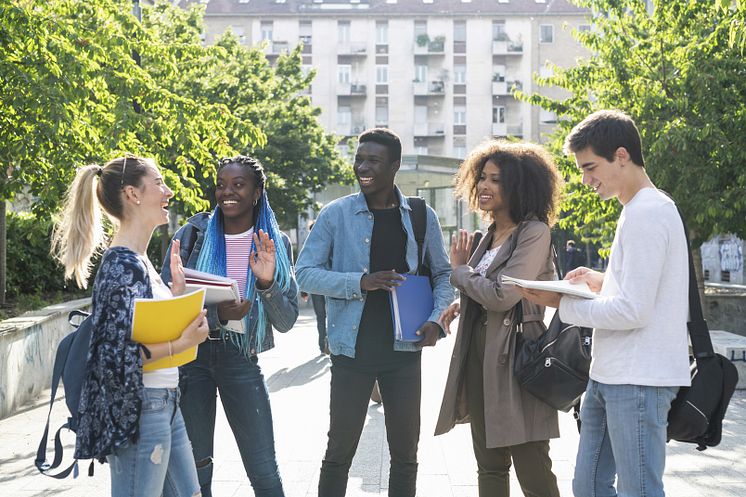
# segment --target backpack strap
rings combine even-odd
[[[423,250],[426,233],[427,219],[427,213],[425,200],[421,197],[417,196],[409,196],[407,199],[411,209],[410,213],[410,217],[418,250],[418,266],[415,274],[420,274],[424,263],[424,250]]]
[[[46,453],[50,419],[51,413],[55,400],[57,390],[68,356],[73,340],[63,340],[58,348],[55,358],[53,370],[51,389],[51,396],[45,429],[38,448],[35,461],[35,465],[42,474],[58,479],[62,479],[66,477],[73,471],[76,478],[78,473],[77,459],[68,467],[56,475],[49,474],[48,471],[58,468],[62,462],[63,452],[63,447],[60,436],[62,429],[69,428],[69,421],[61,426],[55,434],[55,456],[51,464],[46,464]],[[77,316],[85,317],[89,314],[81,311],[72,311],[69,315],[68,320],[70,321]]]

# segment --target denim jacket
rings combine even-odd
[[[281,332],[287,332],[293,327],[297,319],[299,311],[298,302],[298,288],[295,278],[291,276],[291,284],[286,292],[280,292],[276,281],[267,289],[261,289],[257,288],[257,292],[263,300],[264,308],[267,313],[267,325],[263,343],[257,348],[255,330],[249,338],[251,346],[252,355],[274,348],[274,337],[272,331],[272,327]],[[210,213],[200,213],[189,219],[175,234],[173,238],[181,241],[180,256],[185,267],[195,269],[204,240]],[[207,305],[207,317],[210,330],[216,330],[222,328],[217,313],[217,305]],[[168,284],[171,280],[170,265],[165,261],[162,270],[162,280]],[[288,238],[283,232],[282,237],[291,261],[292,261],[292,249]],[[258,307],[252,306],[250,313],[250,320],[257,319]],[[169,244],[168,253],[170,254],[171,244]]]
[[[302,291],[326,296],[329,347],[332,354],[355,357],[355,345],[366,296],[360,285],[361,277],[369,272],[371,239],[373,230],[374,218],[362,193],[357,193],[335,200],[322,209],[299,255],[296,269],[299,285]],[[444,246],[439,222],[435,211],[428,206],[426,233],[423,249],[425,263],[430,267],[434,301],[434,309],[428,320],[436,322],[440,314],[453,300],[454,293],[449,281],[451,269]],[[407,234],[406,259],[410,273],[416,273],[418,250],[409,213],[411,209],[405,196],[396,188],[399,201],[402,224]],[[394,349],[398,351],[415,351],[419,348],[414,343],[395,341]],[[390,319],[389,315],[380,319]]]

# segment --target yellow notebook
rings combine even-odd
[[[135,299],[135,305],[133,319],[132,339],[144,345],[167,342],[179,338],[186,327],[196,318],[203,308],[206,290],[202,289],[194,292],[169,299],[160,300],[146,299]],[[197,353],[197,345],[180,353],[145,364],[143,369],[147,372],[159,369],[180,366],[196,359]]]

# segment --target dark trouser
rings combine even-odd
[[[213,445],[216,407],[216,394],[218,390],[230,426],[236,440],[245,469],[257,497],[284,497],[283,489],[276,461],[272,417],[267,388],[255,356],[248,360],[230,341],[208,341],[199,346],[197,359],[183,367],[181,408],[197,466],[197,471],[203,497],[211,497]]]
[[[468,413],[471,419],[471,429],[474,451],[478,467],[478,479],[479,497],[506,497],[510,496],[509,473],[512,462],[515,466],[515,471],[525,497],[560,497],[555,476],[552,471],[552,462],[549,456],[549,440],[528,442],[523,444],[496,448],[486,448],[486,428],[484,412],[484,400],[483,371],[486,330],[484,326],[477,325],[474,331],[467,361],[466,381]]]
[[[325,352],[326,328],[326,318],[325,297],[322,295],[311,294],[311,299],[317,322],[319,348],[321,352]]]
[[[416,492],[417,460],[417,448],[420,430],[421,362],[419,356],[412,363],[400,368],[376,373],[361,372],[348,367],[332,366],[330,410],[330,425],[327,450],[321,468],[318,497],[341,497],[345,495],[350,467],[363,429],[373,383],[378,380],[384,407],[385,423],[391,458],[388,497],[414,497]]]

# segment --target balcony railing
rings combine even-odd
[[[289,43],[286,41],[281,41],[267,40],[267,44],[264,48],[265,55],[272,56],[278,56],[283,52],[287,52],[289,49]]]
[[[415,81],[413,91],[414,89],[414,95],[420,96],[433,95],[445,95],[445,85],[444,81],[440,80],[434,80],[432,81]]]
[[[445,123],[441,122],[428,122],[426,123],[415,123],[414,128],[414,137],[430,137],[445,136]]]
[[[492,81],[492,95],[511,95],[514,90],[522,90],[523,86],[521,81],[517,80],[505,81]]]
[[[351,42],[349,43],[343,43],[338,45],[337,51],[338,55],[363,56],[367,55],[367,46],[366,42]]]
[[[345,136],[356,136],[365,131],[366,127],[364,123],[356,123],[352,124],[337,124],[337,134]]]
[[[521,123],[515,123],[513,124],[508,124],[507,127],[507,134],[511,136],[522,137],[523,135],[523,124]]]
[[[516,42],[509,40],[493,40],[492,45],[492,51],[493,55],[519,55],[523,53],[523,42]]]
[[[493,121],[492,126],[492,135],[495,136],[507,136],[507,124],[505,123],[494,123]]]
[[[337,83],[337,96],[366,96],[367,88],[365,84],[357,83]]]
[[[445,37],[439,36],[432,40],[430,40],[424,34],[419,36],[425,36],[425,38],[416,37],[415,42],[414,53],[417,55],[441,55],[445,53]]]

